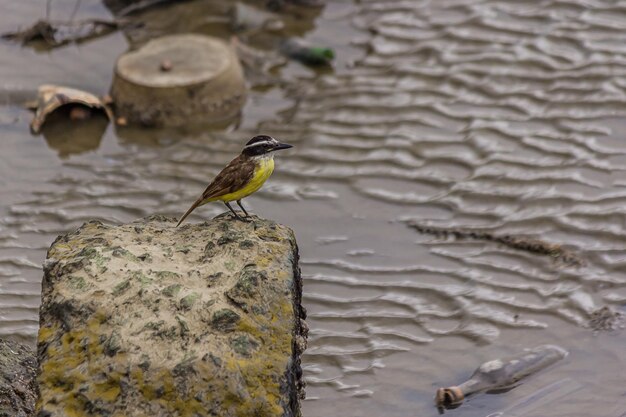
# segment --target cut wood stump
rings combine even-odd
[[[117,60],[111,94],[115,103],[116,115],[125,119],[130,123],[152,126],[179,126],[217,122],[229,119],[237,115],[245,102],[246,88],[244,76],[236,54],[226,43],[217,38],[191,34],[182,34],[162,37],[152,40],[137,50],[125,53]]]

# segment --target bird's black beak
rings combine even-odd
[[[279,150],[292,148],[293,146],[289,144],[285,143],[278,143],[274,148],[274,150]]]

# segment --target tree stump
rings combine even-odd
[[[238,114],[245,101],[246,89],[243,73],[235,52],[225,43],[218,39],[201,35],[186,34],[162,37],[152,40],[137,50],[125,53],[117,60],[111,94],[114,100],[117,116],[125,118],[129,123],[153,126],[180,126],[216,122],[226,120]]]

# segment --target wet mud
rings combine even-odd
[[[193,1],[148,10],[135,17],[144,23],[142,31],[111,34],[80,45],[68,45],[44,52],[0,41],[0,140],[0,335],[33,343],[37,331],[43,260],[53,238],[91,219],[117,224],[155,213],[179,216],[220,169],[239,151],[244,140],[261,131],[296,146],[276,158],[275,174],[261,191],[245,201],[250,211],[294,228],[302,255],[303,303],[308,310],[309,344],[302,361],[307,388],[302,414],[312,417],[340,414],[346,417],[437,416],[432,398],[435,388],[468,378],[477,364],[540,344],[556,344],[571,353],[559,366],[502,395],[476,396],[449,416],[480,417],[523,403],[523,410],[546,417],[581,415],[616,417],[626,412],[623,383],[625,331],[591,331],[590,314],[604,307],[623,314],[626,304],[625,243],[626,187],[626,48],[626,4],[601,1],[358,1],[337,0],[320,9],[286,17],[284,32],[336,51],[331,68],[311,68],[290,59],[266,70],[267,79],[281,79],[253,87],[238,122],[206,128],[142,129],[110,125],[88,145],[67,148],[77,137],[56,128],[35,138],[29,132],[30,113],[20,105],[40,84],[53,83],[104,94],[110,89],[113,63],[131,45],[160,34],[190,31],[228,38],[233,35],[224,3]],[[404,220],[459,230],[483,230],[498,236],[527,236],[558,244],[585,261],[586,265],[555,267],[553,258],[475,239],[441,239],[407,228]],[[0,33],[23,28],[46,15],[41,2],[28,0],[1,4]],[[84,2],[75,19],[111,19],[108,9],[96,2]],[[55,0],[51,18],[60,20],[72,13],[75,1]],[[273,52],[273,35],[240,40],[262,51]],[[216,203],[193,213],[190,223],[225,211]]]

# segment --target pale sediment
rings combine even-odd
[[[96,222],[86,223],[75,232],[59,237],[50,248],[45,266],[38,346],[40,398],[37,410],[48,416],[88,415],[101,416],[300,416],[299,400],[303,395],[299,357],[306,344],[306,328],[301,300],[301,283],[295,237],[290,229],[270,221],[256,218],[250,223],[235,221],[227,214],[208,222],[175,228],[175,218],[152,216],[133,223],[115,227]]]

